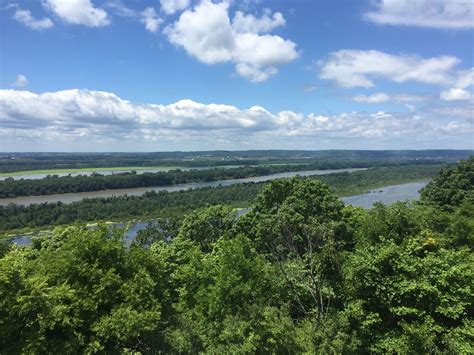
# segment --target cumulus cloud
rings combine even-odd
[[[441,92],[440,97],[441,100],[448,101],[471,100],[474,100],[474,95],[469,91],[464,89],[458,88],[453,88],[448,90]]]
[[[228,61],[232,59],[232,52],[235,45],[235,40],[231,25],[227,13],[228,3],[213,4],[207,0],[194,9],[194,11],[185,11],[175,23],[165,29],[165,33],[173,44],[183,47],[188,53],[206,64],[214,64]]]
[[[104,9],[95,7],[91,1],[92,0],[44,0],[43,4],[60,18],[67,23],[72,24],[82,25],[90,27],[102,27],[110,24],[110,19],[107,13]]]
[[[398,25],[424,27],[428,27],[442,29],[449,29],[464,30],[474,28],[474,8],[472,0],[377,0],[376,5],[376,9],[365,14],[365,18],[375,23],[390,25]]]
[[[21,88],[27,86],[29,82],[26,76],[22,74],[18,74],[15,80],[15,81],[10,85],[14,87]]]
[[[163,19],[159,18],[157,14],[155,9],[152,7],[147,7],[141,14],[141,21],[145,26],[145,28],[149,31],[153,33],[157,32],[160,25],[163,21]]]
[[[423,136],[433,140],[438,134],[467,135],[474,133],[472,125],[468,122],[452,120],[446,121],[409,114],[393,113],[380,111],[372,114],[350,112],[331,115],[324,115],[313,113],[307,115],[291,111],[284,111],[273,113],[260,106],[254,106],[247,109],[240,109],[234,106],[219,104],[204,104],[189,100],[182,100],[168,105],[156,104],[135,104],[108,92],[81,90],[69,90],[37,94],[29,91],[7,90],[0,90],[0,133],[5,140],[13,140],[19,137],[30,137],[54,140],[81,141],[95,138],[99,141],[106,139],[118,142],[129,140],[163,141],[176,140],[180,143],[202,141],[215,142],[219,140],[233,142],[235,147],[243,139],[250,142],[272,141],[279,140],[301,144],[320,139],[337,140],[357,140],[365,142],[392,139],[409,139],[419,141]]]
[[[267,33],[278,27],[283,26],[287,23],[286,22],[283,16],[280,12],[276,12],[272,15],[271,11],[269,9],[265,9],[263,13],[262,17],[258,18],[251,14],[245,14],[241,11],[237,11],[232,21],[232,25],[234,30],[237,32]]]
[[[174,14],[175,12],[183,10],[189,7],[190,4],[190,0],[160,0],[160,3],[162,11],[167,14],[170,15]]]
[[[13,15],[13,19],[24,25],[29,28],[35,30],[43,30],[48,29],[54,27],[54,24],[49,18],[45,17],[41,19],[37,19],[33,17],[30,11],[28,10],[17,9]]]
[[[446,85],[453,81],[453,69],[460,61],[458,58],[450,56],[441,56],[425,59],[417,56],[404,54],[396,55],[390,54],[376,50],[356,50],[345,49],[330,53],[329,58],[317,62],[320,67],[320,78],[335,81],[339,86],[346,87],[373,87],[374,83],[373,79],[378,78],[387,79],[399,83],[410,81],[414,81],[422,83]]]
[[[214,3],[208,0],[204,0],[193,9],[185,11],[175,23],[165,28],[164,32],[171,43],[182,48],[189,54],[205,64],[213,64],[229,62],[233,62],[239,75],[253,82],[262,82],[278,72],[277,66],[290,62],[297,58],[298,54],[295,43],[275,35],[256,33],[262,30],[262,25],[258,25],[253,28],[256,32],[241,32],[242,27],[237,31],[231,23],[228,12],[228,2]],[[252,18],[259,23],[260,19]]]
[[[474,95],[472,91],[472,87],[474,86],[474,68],[459,71],[453,88],[440,92],[440,99],[444,101],[459,101],[474,100]]]

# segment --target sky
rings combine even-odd
[[[474,2],[470,0],[142,0],[0,0],[0,151],[64,151],[141,151],[283,149],[474,149]]]

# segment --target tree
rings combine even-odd
[[[456,353],[472,352],[472,297],[474,274],[472,270],[473,255],[466,250],[453,250],[445,249],[437,243],[437,236],[425,230],[414,236],[408,236],[399,242],[395,238],[382,236],[378,244],[363,247],[350,257],[345,269],[346,307],[342,313],[362,345],[358,350],[362,352],[417,353],[428,353],[452,351]]]
[[[206,351],[219,353],[260,351],[264,352],[287,351],[294,349],[293,324],[283,308],[277,307],[280,303],[278,277],[272,265],[260,255],[257,254],[252,242],[244,235],[238,235],[231,239],[221,238],[213,244],[212,251],[206,252],[197,247],[188,249],[189,263],[179,265],[173,275],[179,286],[179,297],[175,307],[179,318],[177,325],[169,335],[168,339],[178,352],[193,352]]]
[[[162,314],[167,311],[162,307],[167,294],[163,280],[162,263],[149,257],[143,249],[138,248],[126,249],[121,235],[110,232],[104,227],[97,230],[70,227],[56,232],[52,237],[34,241],[34,247],[22,249],[15,248],[0,260],[0,348],[7,352],[59,353],[66,352],[116,352],[125,349],[144,352],[160,344],[160,330],[163,326]]]
[[[138,231],[136,238],[133,240],[132,244],[143,247],[150,247],[154,243],[160,241],[169,241],[175,238],[178,234],[181,223],[181,219],[173,216],[166,218],[160,218],[152,222],[149,222],[147,226],[143,229]]]
[[[193,212],[184,219],[179,232],[180,237],[194,241],[198,243],[203,251],[208,252],[212,250],[212,245],[221,237],[229,234],[229,233],[237,221],[237,214],[235,210],[230,207],[219,205],[215,206],[212,206],[202,210]]]
[[[471,156],[469,159],[462,161],[457,165],[453,167],[443,169],[438,176],[433,179],[421,192],[420,200],[425,204],[437,207],[445,211],[451,211],[461,205],[465,200],[474,201],[474,156]]]
[[[329,315],[330,308],[337,298],[342,260],[342,252],[347,236],[347,231],[342,222],[343,203],[329,190],[328,186],[316,180],[294,178],[274,181],[266,185],[257,199],[254,209],[242,218],[241,229],[247,231],[261,252],[267,254],[268,258],[277,265],[291,292],[292,302],[298,316],[314,316],[319,322]]]

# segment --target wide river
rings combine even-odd
[[[419,192],[429,181],[428,179],[423,181],[388,186],[372,190],[368,193],[342,198],[345,203],[365,208],[370,208],[374,203],[379,201],[385,204],[390,204],[399,201],[415,200],[419,198]],[[128,243],[135,239],[139,231],[145,228],[149,222],[137,222],[130,226],[125,235],[125,242]],[[19,235],[13,239],[12,242],[19,245],[27,245],[31,244],[31,235]],[[238,210],[239,215],[248,211],[250,209]],[[119,227],[123,227],[124,223],[118,223],[113,226]]]
[[[207,182],[201,182],[181,184],[166,186],[121,189],[97,191],[74,193],[58,194],[39,196],[30,196],[0,199],[0,206],[5,206],[11,203],[22,205],[38,204],[48,202],[58,202],[69,203],[81,200],[85,198],[107,197],[128,195],[131,196],[137,196],[142,195],[148,191],[166,191],[171,192],[199,188],[208,187],[227,186],[239,183],[256,182],[262,182],[280,178],[298,176],[309,176],[324,175],[333,173],[350,172],[367,169],[363,168],[355,168],[353,169],[315,170],[288,172],[247,178],[222,180]]]

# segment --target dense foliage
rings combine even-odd
[[[125,221],[137,218],[153,218],[183,214],[197,208],[202,208],[209,205],[226,204],[248,204],[254,199],[261,187],[259,184],[239,184],[226,187],[206,188],[175,192],[162,191],[158,192],[147,192],[141,196],[120,196],[108,198],[92,198],[66,204],[60,202],[54,203],[35,204],[27,206],[12,204],[0,208],[0,231],[5,231],[26,227],[30,228],[68,224],[76,222],[84,222],[110,220]]]
[[[467,160],[460,163],[456,169],[452,169],[444,168],[435,179],[424,188],[422,196],[422,201],[446,210],[452,210],[458,207],[463,203],[474,203],[474,194],[471,187],[474,185],[474,155]]]
[[[58,228],[50,238],[37,238],[31,247],[11,246],[0,259],[0,353],[199,353],[474,353],[473,289],[474,285],[473,250],[463,233],[471,233],[465,219],[473,221],[474,211],[466,199],[444,210],[435,195],[425,192],[447,186],[442,178],[436,179],[424,193],[422,204],[397,203],[390,206],[380,204],[369,210],[345,206],[321,180],[294,178],[273,181],[262,188],[251,211],[238,219],[231,207],[215,206],[191,213],[180,223],[169,219],[162,229],[153,226],[141,233],[136,243],[126,246],[118,232],[104,228],[93,230],[81,227]],[[444,174],[464,175],[466,164],[472,167],[474,161],[470,160]],[[461,186],[467,197],[473,191],[474,185]],[[458,193],[459,185],[455,185],[453,193]]]
[[[53,225],[69,224],[75,222],[87,222],[101,220],[128,220],[136,218],[152,218],[185,213],[193,209],[204,207],[207,205],[226,204],[243,207],[248,206],[262,188],[262,183],[248,183],[224,187],[206,188],[176,192],[148,192],[142,196],[126,196],[107,198],[99,198],[87,199],[69,204],[65,204],[60,202],[54,203],[35,204],[27,206],[12,204],[5,206],[0,206],[0,231],[29,227],[30,228]],[[321,176],[317,176],[318,179],[330,185],[335,192],[341,194],[357,194],[374,187],[379,187],[389,184],[433,177],[440,169],[441,165],[406,166],[378,168],[350,173],[340,173]]]

